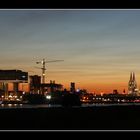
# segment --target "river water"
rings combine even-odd
[[[12,108],[10,109],[15,108],[52,108],[56,107],[54,108],[61,107],[62,107],[62,105],[56,104],[55,105],[49,104],[37,104],[33,105],[29,104],[0,104],[0,109],[7,109]],[[94,104],[96,103],[92,104],[87,104],[89,103],[85,104],[85,103],[80,106],[81,107],[94,107],[98,106],[96,107],[101,106],[124,106],[135,105],[139,106],[140,104],[140,103],[128,103],[118,104],[120,103],[116,104]],[[80,107],[78,106],[73,106],[76,107]]]

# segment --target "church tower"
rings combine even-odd
[[[136,73],[132,72],[131,71],[130,78],[128,85],[128,90],[129,94],[135,94],[136,92],[137,84],[135,78],[135,74]]]

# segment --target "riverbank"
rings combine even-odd
[[[73,107],[45,108],[21,108],[1,109],[0,112],[0,130],[16,130],[14,129],[21,130],[135,130],[135,129],[139,130],[140,128],[140,106],[130,105],[128,106],[110,106],[82,107]]]

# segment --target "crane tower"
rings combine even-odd
[[[65,61],[63,60],[55,60],[49,61],[45,61],[45,59],[44,59],[41,61],[36,62],[36,64],[40,64],[41,62],[42,66],[40,69],[42,69],[42,84],[46,83],[45,82],[45,73],[46,67],[46,63],[56,62],[61,61]]]

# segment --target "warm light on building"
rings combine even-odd
[[[19,83],[18,87],[19,91],[28,92],[30,91],[30,87],[29,83]]]
[[[13,91],[14,89],[14,84],[12,83],[8,83],[8,91]]]

